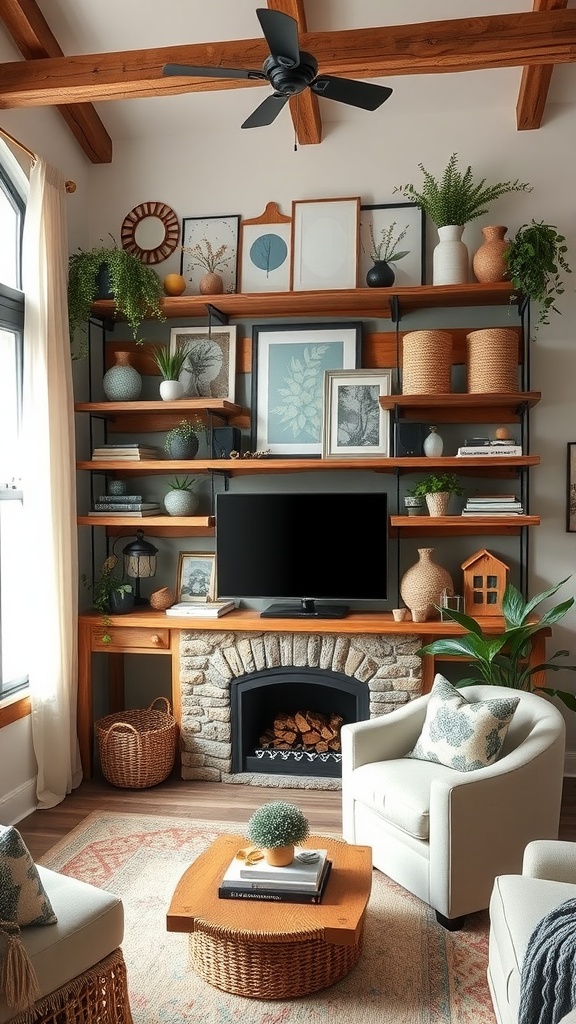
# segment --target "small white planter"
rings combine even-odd
[[[184,394],[184,386],[180,381],[174,380],[163,380],[160,384],[160,395],[163,401],[171,401],[183,398]]]

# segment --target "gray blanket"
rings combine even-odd
[[[572,898],[562,903],[539,922],[529,940],[521,971],[521,991],[518,1024],[557,1024],[576,1004],[576,899]]]

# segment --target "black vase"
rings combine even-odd
[[[109,604],[111,613],[116,614],[124,614],[132,611],[134,607],[134,592],[112,591],[109,596]]]
[[[395,277],[393,269],[387,262],[383,261],[375,261],[374,265],[368,272],[366,278],[366,282],[369,287],[389,287],[394,283]]]

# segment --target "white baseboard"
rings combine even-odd
[[[11,792],[6,794],[0,798],[0,822],[7,825],[14,825],[37,809],[36,782],[35,776],[21,785]]]
[[[565,753],[564,772],[565,777],[576,777],[576,751],[569,751]]]

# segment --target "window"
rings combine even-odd
[[[22,408],[22,389],[24,298],[21,288],[21,249],[24,203],[0,165],[0,235],[2,242],[0,249],[0,699],[27,686],[26,646],[24,642],[25,582],[23,578],[21,552],[26,541],[23,525],[23,497],[21,477],[20,431]]]

